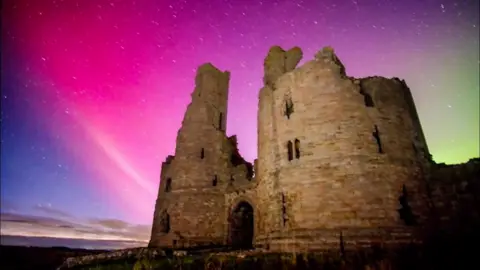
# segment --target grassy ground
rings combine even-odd
[[[174,256],[170,255],[151,258],[146,257],[135,259],[111,261],[80,267],[73,269],[108,270],[183,270],[224,270],[228,269],[243,270],[257,269],[265,270],[316,269],[331,270],[335,269],[344,270],[415,270],[458,269],[478,269],[478,251],[475,244],[479,238],[471,238],[467,241],[455,239],[453,241],[435,241],[423,246],[410,245],[392,250],[386,250],[378,247],[341,253],[339,249],[328,253],[288,254],[268,253],[242,252],[211,253],[207,254],[196,254],[181,256]]]
[[[101,262],[94,265],[72,268],[75,269],[104,270],[151,270],[155,269],[162,270],[195,270],[199,269],[214,270],[226,269],[245,270],[255,269],[272,270],[309,269],[341,269],[345,270],[350,269],[375,270],[406,269],[426,269],[421,262],[420,255],[416,247],[409,247],[398,251],[387,253],[381,250],[357,251],[353,253],[346,253],[342,255],[338,251],[327,253],[290,254],[270,253],[246,253],[238,252],[205,254],[178,256],[166,256],[154,258],[147,258]]]
[[[437,238],[425,245],[421,246],[412,245],[393,250],[385,250],[377,247],[351,252],[337,250],[327,253],[289,254],[267,253],[248,251],[232,251],[220,252],[213,250],[204,253],[192,250],[188,255],[175,255],[171,249],[160,253],[151,249],[142,255],[132,253],[128,256],[117,259],[107,259],[69,269],[112,270],[197,270],[219,270],[228,269],[243,270],[258,269],[267,270],[318,269],[331,270],[335,269],[348,270],[390,270],[469,269],[478,269],[478,251],[477,246],[480,241],[479,236],[471,235],[467,238],[460,238],[456,237],[445,239]],[[31,270],[56,269],[69,257],[75,257],[95,254],[103,251],[83,250],[75,250],[64,248],[44,248],[1,246],[0,251],[1,258],[0,269],[15,270]]]

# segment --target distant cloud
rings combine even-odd
[[[0,215],[0,218],[2,222],[22,223],[39,225],[46,226],[55,226],[58,224],[68,224],[68,222],[66,221],[62,221],[55,218],[48,217],[42,216],[27,215],[15,213],[6,213],[2,212]]]
[[[90,222],[91,224],[100,225],[113,229],[124,229],[128,227],[129,225],[129,224],[123,221],[115,219],[91,219]]]
[[[133,224],[121,220],[111,219],[90,219],[82,220],[62,211],[53,208],[49,205],[38,205],[34,208],[49,214],[55,215],[55,217],[29,215],[7,212],[2,212],[0,216],[0,227],[2,235],[8,235],[32,237],[48,237],[78,239],[107,240],[132,242],[146,244],[150,235],[151,225]]]
[[[38,204],[33,207],[36,210],[49,214],[57,216],[66,217],[71,217],[73,216],[64,211],[54,208],[53,209],[51,204]]]
[[[19,236],[1,235],[0,240],[0,244],[3,245],[38,246],[39,247],[63,247],[76,248],[99,249],[104,249],[108,250],[115,249],[132,248],[146,245],[142,242],[129,241],[113,240],[103,240],[81,239],[58,238],[48,237],[31,237]]]

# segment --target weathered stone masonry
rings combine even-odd
[[[171,247],[184,247],[208,245],[231,245],[241,247],[256,246],[278,251],[302,251],[343,247],[350,248],[378,243],[393,244],[422,240],[423,230],[433,219],[446,220],[458,213],[453,205],[447,207],[440,202],[452,199],[455,183],[470,182],[468,194],[478,193],[478,177],[471,176],[480,171],[477,161],[461,169],[448,167],[452,175],[461,170],[465,179],[439,180],[445,168],[432,162],[410,90],[403,80],[379,77],[357,78],[348,77],[344,67],[331,48],[325,48],[316,54],[314,59],[297,68],[303,53],[298,47],[285,51],[276,45],[270,49],[264,63],[264,86],[259,93],[258,122],[258,158],[253,165],[245,161],[238,152],[236,136],[226,137],[226,126],[229,73],[220,71],[211,64],[200,65],[195,80],[196,86],[177,137],[175,156],[169,156],[162,165],[159,191],[155,209],[150,246]],[[478,202],[473,195],[465,195],[462,202]]]
[[[178,133],[175,156],[169,156],[162,166],[159,195],[156,204],[150,246],[183,246],[221,244],[225,241],[224,225],[227,221],[225,192],[231,186],[233,181],[242,182],[242,180],[249,182],[253,176],[253,169],[251,164],[247,162],[239,155],[235,137],[228,138],[225,133],[226,127],[229,73],[220,71],[210,64],[205,64],[198,69],[195,81],[196,87],[192,95],[192,101],[188,106],[182,125]]]

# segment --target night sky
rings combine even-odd
[[[149,236],[162,161],[174,151],[176,134],[193,91],[196,66],[208,62],[231,73],[227,135],[238,134],[240,152],[251,162],[256,156],[256,116],[259,90],[262,84],[264,58],[272,44],[288,49],[296,45],[303,49],[305,63],[323,46],[332,46],[346,67],[348,75],[358,77],[376,75],[404,78],[412,91],[432,155],[437,162],[458,163],[479,156],[479,1],[425,0],[276,0],[196,0],[107,0],[5,0],[2,8],[1,83],[1,186],[2,234],[114,240],[146,240]]]

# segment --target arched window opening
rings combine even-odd
[[[289,161],[293,160],[293,143],[290,141],[288,141],[287,145],[288,155],[288,159]]]
[[[298,160],[300,157],[300,141],[297,139],[295,139],[295,156]]]
[[[166,179],[165,192],[169,192],[171,191],[171,187],[172,179],[170,178],[168,178]]]
[[[204,159],[205,155],[205,151],[204,148],[201,148],[200,158],[203,159]]]

